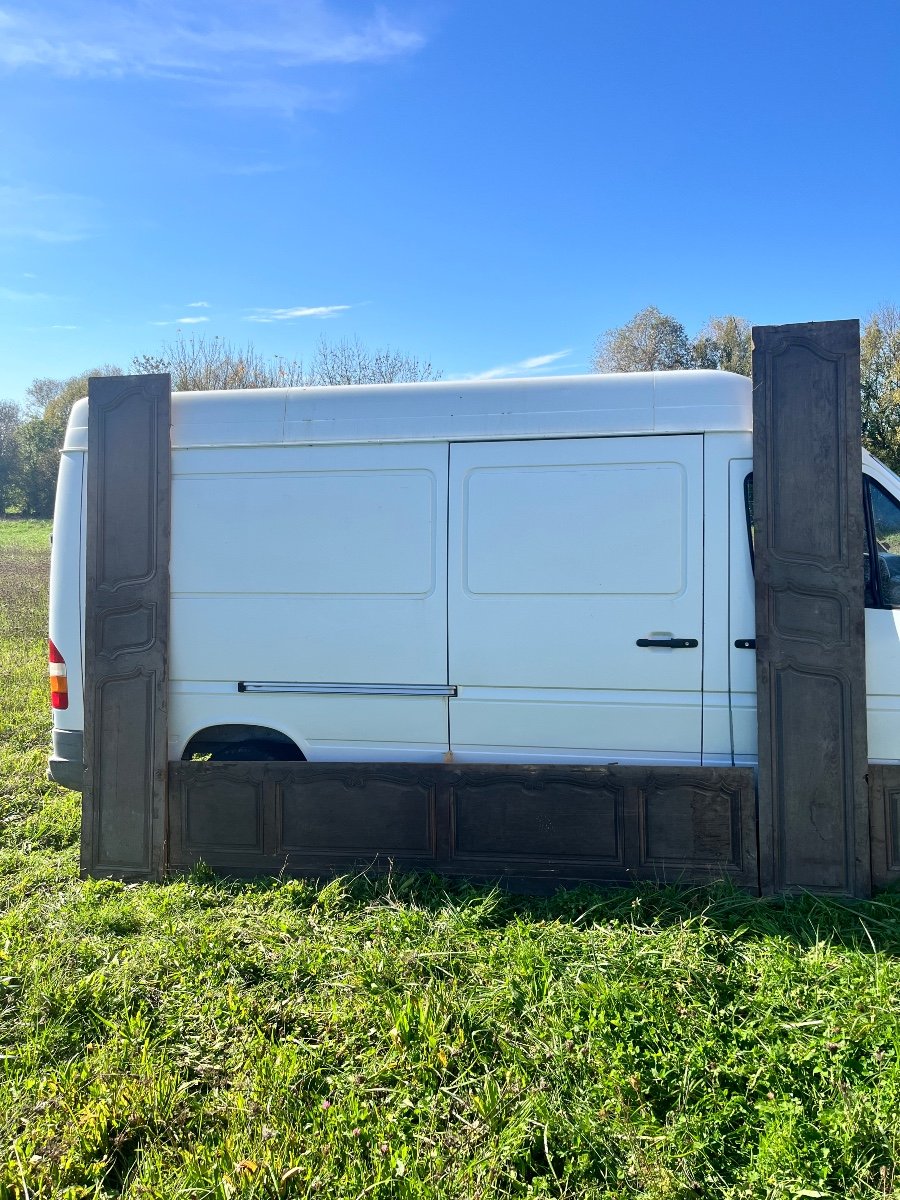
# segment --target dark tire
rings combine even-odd
[[[251,739],[219,746],[212,754],[212,761],[298,761],[296,753],[291,745],[258,739]]]

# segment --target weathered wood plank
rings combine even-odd
[[[87,480],[87,576],[85,646],[85,783],[83,795],[81,866],[84,874],[139,878],[158,877],[163,873],[167,742],[166,711],[170,519],[170,380],[168,375],[95,378],[89,384]]]
[[[765,890],[810,890],[865,896],[871,887],[868,823],[863,573],[864,522],[862,505],[858,321],[843,321],[753,328],[754,490],[761,873]]]
[[[873,886],[883,888],[900,882],[900,765],[873,765],[869,766],[869,788],[870,792]]]
[[[459,876],[559,884],[585,882],[624,884],[640,879],[694,883],[726,877],[753,891],[758,890],[755,791],[750,769],[659,768],[416,764],[216,763],[170,763],[169,814],[172,868],[185,870],[201,860],[224,873],[241,874],[286,872],[321,876],[360,868],[432,870]],[[273,830],[270,843],[259,831]]]

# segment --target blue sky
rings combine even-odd
[[[449,377],[585,371],[597,335],[650,303],[677,315],[693,333],[708,316],[734,312],[758,323],[864,316],[882,301],[900,302],[900,155],[900,5],[894,0],[701,3],[696,0],[560,0],[555,4],[502,0],[215,0],[0,0],[0,398],[19,399],[34,376],[63,376],[158,349],[181,329],[292,357],[307,357],[321,334],[396,347],[429,359]]]

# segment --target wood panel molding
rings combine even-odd
[[[169,595],[170,414],[171,392],[169,375],[111,377],[90,380],[88,424],[85,662],[85,759],[81,859],[82,873],[132,878],[161,877],[164,867],[166,763],[167,757],[167,655]]]
[[[178,871],[202,861],[227,874],[292,873],[322,876],[357,869],[387,870],[388,866],[543,887],[582,882],[626,884],[639,880],[697,883],[726,877],[753,891],[758,891],[755,796],[752,770],[737,769],[408,764],[225,763],[187,762],[169,764],[169,822],[172,833],[170,866]],[[262,829],[262,843],[248,836],[241,842],[236,831]]]
[[[755,568],[761,872],[765,891],[813,890],[865,897],[871,888],[868,821],[863,571],[864,527],[862,500],[858,321],[841,321],[753,328],[753,371]]]
[[[900,765],[872,765],[869,769],[869,780],[871,811],[872,865],[874,887],[883,888],[900,884]]]

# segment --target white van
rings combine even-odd
[[[695,371],[484,382],[189,393],[173,395],[169,758],[189,758],[597,764],[753,764],[756,751],[754,610],[749,509],[752,496],[751,383],[724,372]],[[71,414],[60,468],[51,569],[50,630],[54,705],[52,779],[78,789],[82,781],[87,400]],[[900,480],[864,453],[868,550],[865,567],[869,759],[900,762]]]

